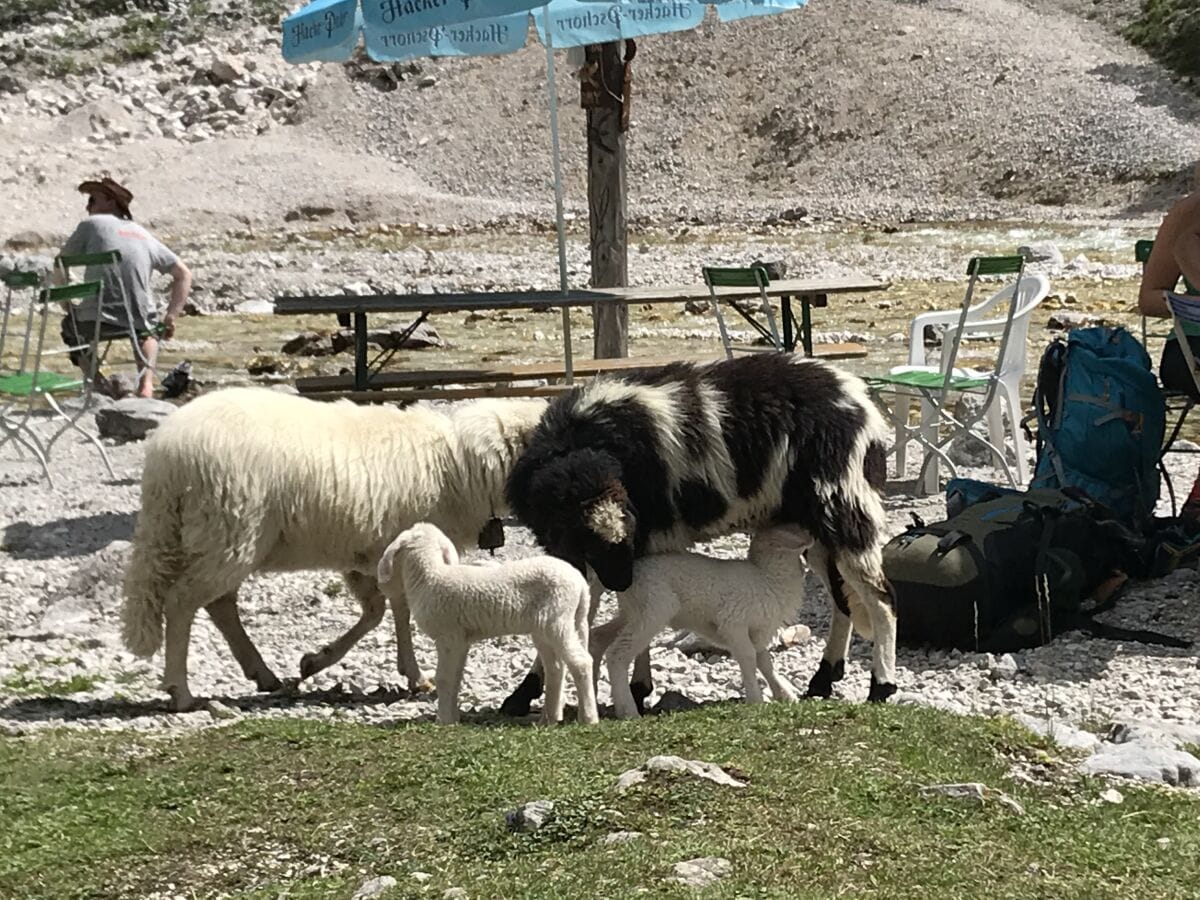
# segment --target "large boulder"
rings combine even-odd
[[[123,441],[142,440],[178,407],[165,401],[148,398],[129,397],[118,401],[97,411],[94,416],[101,436]]]

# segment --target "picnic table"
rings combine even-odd
[[[647,365],[629,360],[599,360],[575,366],[571,357],[569,320],[566,313],[569,308],[618,303],[633,305],[676,303],[710,299],[710,289],[702,283],[675,286],[541,291],[471,292],[464,293],[303,296],[278,296],[274,302],[276,315],[349,314],[353,317],[355,364],[352,381],[339,376],[303,379],[312,392],[329,392],[345,386],[357,394],[373,389],[406,387],[409,391],[452,380],[497,382],[513,376],[512,370],[446,370],[436,373],[383,373],[379,371],[395,351],[385,349],[372,361],[368,361],[368,317],[375,314],[416,313],[393,346],[399,347],[431,314],[557,307],[564,309],[564,368],[524,377],[551,377],[561,373],[569,384],[574,375]],[[798,341],[806,356],[813,356],[811,309],[827,306],[829,295],[884,290],[888,285],[863,275],[837,278],[781,279],[768,284],[767,295],[781,301],[783,350],[794,353]],[[758,287],[715,289],[719,300],[758,299]],[[734,308],[762,334],[767,332],[753,316],[735,304]],[[793,312],[793,301],[798,301],[802,310],[798,321]]]

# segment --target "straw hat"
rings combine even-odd
[[[81,193],[90,194],[100,193],[110,198],[117,206],[122,218],[132,219],[129,206],[133,199],[132,193],[126,188],[108,176],[104,176],[96,180],[87,180],[80,184],[78,189]]]

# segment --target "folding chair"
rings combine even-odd
[[[115,477],[110,461],[98,438],[81,427],[77,422],[87,410],[98,360],[97,351],[100,321],[96,321],[92,336],[88,343],[49,351],[45,346],[47,324],[52,310],[62,303],[76,304],[89,298],[99,302],[102,292],[102,283],[94,281],[52,288],[43,288],[30,309],[25,344],[18,370],[12,374],[0,377],[0,396],[7,399],[0,417],[4,422],[5,437],[0,446],[10,438],[33,453],[41,465],[48,482],[54,487],[49,465],[51,448],[58,438],[71,429],[87,439],[98,451],[110,476]],[[42,370],[43,357],[89,348],[92,365],[83,378]],[[56,416],[64,421],[63,427],[43,444],[29,424],[39,399],[44,399]],[[56,395],[77,390],[80,396],[79,410],[69,415],[57,401]],[[40,318],[35,346],[30,354],[29,335],[35,314]],[[12,410],[23,403],[24,415],[13,414]]]
[[[2,279],[6,287],[3,312],[0,321],[0,386],[10,379],[24,374],[28,366],[33,323],[37,304],[32,298],[28,308],[22,342],[16,365],[11,370],[4,364],[14,303],[14,293],[23,288],[37,289],[40,284],[40,276],[34,272],[19,272],[13,271],[3,275]],[[10,414],[18,401],[0,392],[0,448],[10,442],[32,453],[45,466],[43,449],[37,436],[24,421]]]
[[[1017,347],[1014,340],[1014,319],[1022,304],[1011,299],[1000,332],[1000,341],[994,365],[990,372],[956,368],[955,364],[963,339],[972,328],[968,322],[976,286],[982,276],[1013,275],[1013,284],[1021,286],[1025,263],[1021,256],[973,257],[966,268],[969,280],[956,324],[946,332],[940,370],[906,368],[881,376],[867,377],[867,383],[878,400],[890,393],[893,398],[892,417],[896,424],[898,441],[918,440],[925,452],[917,484],[928,492],[936,491],[936,469],[930,469],[935,460],[943,460],[954,477],[957,471],[947,452],[952,442],[965,437],[985,445],[1012,487],[1019,488],[1018,480],[1006,459],[1002,435],[990,434],[987,439],[974,431],[974,427],[991,414],[1001,391],[1009,390],[1004,377],[1007,367],[1011,368],[1011,356],[1017,352],[1024,354],[1024,346]],[[981,397],[981,403],[976,411],[961,416],[950,408],[951,395],[962,396],[967,394]],[[920,399],[923,409],[922,421],[915,427],[899,415],[900,406],[906,409],[914,397]],[[1006,396],[1011,416],[1018,420],[1019,398]],[[947,436],[941,437],[942,425],[949,427]]]
[[[702,271],[705,283],[709,288],[711,305],[717,320],[723,346],[728,358],[732,359],[734,349],[744,352],[780,351],[784,348],[776,326],[774,314],[766,291],[769,281],[765,268],[760,265],[746,268],[703,267]],[[735,310],[771,344],[770,348],[732,346],[716,289],[757,287],[760,295],[761,308],[767,321],[767,327],[734,303]]]
[[[62,273],[64,280],[69,283],[71,268],[86,268],[85,278],[103,280],[103,269],[118,266],[121,259],[121,252],[114,250],[92,253],[61,255],[56,258],[54,264],[55,270]],[[98,343],[104,345],[104,352],[97,364],[96,372],[106,359],[113,341],[127,339],[132,349],[133,357],[137,367],[136,380],[140,380],[146,369],[155,370],[142,352],[140,342],[131,323],[128,328],[103,322]],[[115,286],[119,292],[127,323],[134,322],[133,310],[119,275],[115,273],[109,283]],[[75,334],[82,335],[73,308],[68,311]],[[102,299],[97,306],[97,318],[102,320],[101,311]]]
[[[1160,384],[1168,417],[1174,417],[1174,424],[1168,432],[1160,453],[1159,469],[1167,488],[1173,515],[1178,514],[1177,501],[1172,480],[1162,458],[1168,453],[1198,453],[1194,448],[1175,448],[1175,443],[1190,413],[1197,402],[1190,392],[1167,389]],[[1147,317],[1141,316],[1141,333],[1143,346],[1149,351],[1149,338],[1166,339],[1175,333],[1176,339],[1184,328],[1155,333],[1149,332]],[[1140,240],[1135,243],[1135,260],[1144,266],[1149,257],[1155,242],[1151,240]],[[1200,291],[1183,278],[1184,288],[1189,295],[1200,295]],[[1187,360],[1189,348],[1185,348],[1181,345]]]

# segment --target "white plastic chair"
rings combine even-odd
[[[1020,392],[1027,365],[1027,341],[1032,312],[1049,295],[1050,283],[1045,275],[1028,273],[967,310],[962,340],[1001,338],[1005,328],[1009,303],[1016,291],[1018,303],[1013,313],[1011,330],[998,371],[998,382],[993,401],[985,412],[990,442],[1002,448],[1005,436],[1004,416],[1006,412],[1009,424],[1008,435],[1012,442],[1016,459],[1016,477],[1019,484],[1029,481],[1028,448],[1020,423],[1023,409],[1020,399]],[[944,368],[925,364],[924,333],[927,327],[943,328],[943,366],[950,356],[945,352],[962,315],[962,309],[924,313],[913,318],[910,330],[909,364],[890,369],[892,375],[914,372],[944,373]],[[897,472],[904,472],[908,441],[905,437],[911,406],[898,396],[893,408]],[[922,427],[927,435],[937,422],[934,410],[923,402],[921,413]],[[937,489],[936,461],[926,469],[925,490],[931,493]],[[984,373],[955,368],[954,377],[968,377]],[[987,312],[1004,306],[1005,316],[986,317]]]

